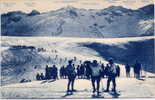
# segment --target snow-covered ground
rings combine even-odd
[[[107,63],[104,58],[102,58],[99,54],[99,53],[92,49],[84,47],[79,45],[81,43],[87,43],[87,44],[96,42],[98,43],[102,43],[110,45],[118,44],[119,45],[133,41],[141,41],[149,39],[155,39],[154,35],[149,37],[145,37],[127,38],[100,39],[92,38],[73,38],[43,37],[1,37],[1,41],[2,47],[1,52],[3,52],[8,49],[8,47],[15,45],[18,45],[33,46],[37,48],[44,48],[47,50],[44,52],[39,52],[39,56],[40,55],[44,58],[52,57],[50,58],[53,59],[57,54],[59,58],[65,59],[63,58],[71,59],[76,56],[78,59],[83,61],[86,60],[93,60],[95,59],[104,63]],[[91,98],[92,91],[91,88],[91,82],[88,80],[82,80],[80,79],[76,80],[75,87],[77,90],[77,92],[70,96],[64,97],[66,88],[67,80],[65,80],[61,79],[54,82],[32,81],[33,82],[27,83],[18,83],[19,81],[14,84],[9,83],[8,85],[1,86],[2,96],[4,98]],[[155,78],[144,78],[144,80],[137,80],[133,78],[125,78],[125,70],[123,65],[120,65],[121,69],[121,77],[117,79],[117,89],[119,94],[117,95],[106,93],[101,93],[103,94],[105,98],[117,97],[117,96],[121,98],[128,97],[155,97]],[[30,70],[28,70],[24,73],[17,76],[14,75],[16,74],[11,74],[15,77],[22,79],[23,78],[27,78],[31,79],[32,75],[33,76],[32,80],[34,80],[35,76],[37,72],[44,72],[44,70],[45,66],[44,66],[39,69],[35,70],[33,69],[31,64],[36,64],[36,62],[33,62],[28,65],[29,66],[25,65],[28,69],[30,66]],[[61,64],[59,64],[57,59],[57,62],[48,62],[48,63],[43,60],[42,61],[38,61],[37,64],[42,66],[45,63],[51,66],[51,65],[55,63],[58,67],[61,67]],[[143,71],[142,74],[144,76],[155,76],[155,74]],[[103,79],[102,82],[101,87],[106,87],[106,79]],[[10,81],[12,76],[7,76],[3,78],[10,78]],[[58,51],[56,53],[50,52],[54,50]],[[63,63],[64,66],[67,63]],[[131,71],[132,73],[132,77],[133,75],[133,71]]]
[[[78,91],[72,94],[74,95],[66,96],[66,90],[67,80],[63,79],[53,82],[37,81],[36,81],[28,83],[19,83],[5,86],[1,87],[2,93],[2,97],[5,98],[91,98],[92,94],[92,92],[91,81],[87,80],[77,79],[75,82],[75,89]],[[118,94],[108,93],[102,92],[106,87],[106,80],[108,79],[103,79],[101,82],[101,87],[100,89],[102,97],[104,96],[104,98],[131,98],[135,97],[144,98],[150,98],[155,97],[155,79],[153,78],[147,78],[143,80],[139,80],[132,78],[117,78],[117,88]]]

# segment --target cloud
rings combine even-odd
[[[132,4],[136,3],[136,1],[130,0],[124,0],[123,3],[128,5],[132,5]]]
[[[5,7],[12,7],[17,4],[13,2],[4,2],[1,4]]]
[[[28,7],[35,7],[36,3],[34,2],[25,2],[24,4]]]
[[[110,3],[121,1],[123,0],[104,0]]]
[[[146,2],[150,2],[152,0],[140,0],[145,3]]]
[[[84,5],[100,5],[100,3],[94,2],[84,2],[80,4]]]
[[[74,3],[80,1],[78,0],[56,0],[53,2],[58,3]]]

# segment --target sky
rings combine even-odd
[[[76,7],[77,8],[94,9],[101,9],[106,8],[110,6],[122,6],[126,8],[135,9],[137,9],[144,6],[149,4],[153,4],[155,0],[0,0],[1,13],[6,13],[11,11],[15,11],[19,10],[28,13],[35,9],[41,12],[47,12],[53,10],[59,9],[63,7],[70,6]]]

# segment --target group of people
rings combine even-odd
[[[36,80],[47,80],[54,79],[54,80],[58,79],[58,67],[57,69],[56,65],[51,66],[53,67],[48,67],[48,65],[46,65],[45,72],[45,76],[42,72],[41,74],[37,73],[36,78]]]
[[[112,81],[113,85],[112,91],[115,92],[116,92],[116,77],[119,77],[120,75],[120,68],[119,66],[115,64],[113,59],[109,59],[108,62],[109,63],[105,65],[101,63],[97,62],[97,60],[89,61],[85,61],[82,63],[81,63],[75,67],[73,60],[69,60],[68,63],[68,65],[66,67],[64,66],[61,67],[59,71],[55,64],[51,67],[46,66],[45,70],[45,74],[44,76],[42,72],[39,76],[39,74],[37,74],[36,79],[39,80],[45,80],[54,79],[54,80],[58,79],[58,70],[59,72],[60,78],[67,78],[68,80],[67,89],[67,93],[69,94],[74,92],[75,91],[74,87],[74,83],[76,78],[88,79],[91,80],[92,85],[93,89],[93,93],[97,93],[98,96],[100,92],[100,84],[101,78],[107,78],[107,87],[105,91],[106,92],[110,91],[109,90],[110,84]],[[133,65],[134,69],[135,77],[138,78],[140,78],[140,75],[141,65],[137,60],[134,66]],[[131,68],[129,64],[126,64],[125,66],[126,72],[126,76],[129,77],[130,77],[130,70]]]
[[[102,77],[106,77],[108,78],[107,83],[107,87],[105,91],[106,92],[110,91],[109,90],[110,85],[111,81],[113,83],[113,87],[112,91],[115,92],[116,92],[116,80],[115,82],[116,77],[120,75],[120,70],[119,65],[118,67],[115,63],[114,65],[113,59],[110,59],[108,64],[105,67],[103,64],[101,65],[96,61],[98,60],[94,60],[91,62],[92,61],[87,61],[83,62],[85,63],[85,69],[87,69],[89,73],[86,73],[87,75],[91,80],[93,89],[93,93],[97,93],[97,95],[99,95],[100,83]],[[69,61],[67,67],[66,66],[67,71],[68,81],[67,89],[67,93],[71,93],[75,91],[74,87],[74,83],[76,76],[77,75],[76,70],[73,64],[72,65],[72,61]]]
[[[142,65],[141,64],[137,59],[136,62],[133,66],[134,77],[138,79],[139,79],[141,75]],[[130,77],[131,65],[129,65],[128,62],[125,66],[126,72],[126,77]]]

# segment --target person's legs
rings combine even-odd
[[[108,77],[107,83],[107,87],[106,92],[110,91],[109,90],[110,82],[111,82],[111,78]]]
[[[97,80],[97,93],[99,94],[100,82],[100,77],[98,77]]]
[[[74,88],[74,83],[75,79],[72,79],[71,82],[72,91],[76,90]]]
[[[116,79],[114,78],[112,79],[113,85],[113,91],[116,92]]]
[[[93,92],[94,93],[96,91],[95,86],[95,81],[94,77],[92,77],[91,82],[92,82]]]
[[[69,92],[70,91],[70,87],[71,81],[72,80],[68,79],[67,91]]]

